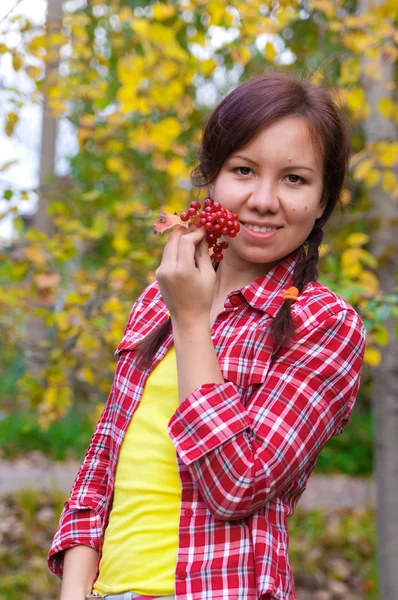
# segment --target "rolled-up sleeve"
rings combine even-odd
[[[271,364],[264,381],[244,406],[236,386],[230,382],[202,385],[182,402],[169,423],[169,434],[180,458],[189,468],[193,478],[214,517],[224,520],[241,519],[258,510],[275,495],[288,488],[295,478],[313,466],[322,448],[332,436],[342,432],[350,417],[358,390],[365,343],[365,333],[361,320],[353,309],[347,309],[330,316],[320,323],[314,322],[290,348],[279,354]]]
[[[65,504],[60,517],[59,523],[48,554],[48,567],[56,574],[62,577],[64,551],[78,545],[85,545],[99,550],[103,532],[103,507],[106,495],[111,426],[109,416],[109,406],[113,398],[114,387],[113,385],[107,402],[92,437],[82,464],[75,479],[69,499]]]

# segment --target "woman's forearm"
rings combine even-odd
[[[212,340],[209,323],[205,320],[201,321],[198,320],[192,323],[185,323],[181,325],[177,322],[173,322],[173,333],[177,364],[179,395],[180,403],[197,388],[206,383],[224,383],[224,379],[219,364]]]
[[[87,546],[80,545],[65,551],[64,560],[63,578],[61,589],[60,600],[84,600],[86,594],[90,594],[92,590],[92,586],[95,575],[98,558],[98,552]]]

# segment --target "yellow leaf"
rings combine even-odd
[[[168,166],[167,171],[170,175],[179,179],[182,178],[189,178],[189,170],[186,165],[184,161],[178,157],[174,157],[176,158],[171,159]]]
[[[370,169],[367,173],[364,178],[365,183],[370,187],[374,187],[379,183],[381,174],[379,170],[375,169]]]
[[[88,367],[84,367],[78,371],[77,375],[79,379],[86,382],[86,383],[93,384],[95,380],[94,374],[92,370]]]
[[[64,311],[60,311],[62,312],[56,314],[55,317],[55,324],[57,328],[61,331],[65,332],[66,331],[72,327],[72,325],[69,320],[68,313]]]
[[[358,283],[365,289],[367,294],[373,296],[380,292],[380,287],[379,282],[376,276],[370,271],[366,269],[362,269],[358,277]]]
[[[219,0],[207,3],[207,7],[211,21],[211,25],[219,25],[221,22],[225,13],[225,5]]]
[[[372,268],[377,268],[378,264],[377,260],[371,253],[364,249],[361,249],[361,262],[365,265]]]
[[[160,20],[161,21],[166,20],[174,16],[176,12],[176,7],[172,6],[168,4],[157,4],[153,5],[153,15],[156,20]]]
[[[366,99],[365,94],[363,89],[359,87],[354,87],[348,92],[347,97],[347,105],[351,110],[356,111],[361,108],[366,104]]]
[[[100,347],[100,340],[95,337],[87,332],[83,332],[79,337],[77,344],[79,348],[81,348],[85,350],[92,350],[99,349]]]
[[[131,249],[131,245],[130,241],[126,238],[122,237],[115,237],[112,241],[112,246],[113,248],[118,254],[123,255],[128,253]]]
[[[43,267],[48,263],[48,259],[42,250],[32,247],[28,246],[23,249],[23,254],[26,259],[31,262],[35,265],[39,267]]]
[[[18,163],[20,161],[13,159],[15,160],[10,160],[4,163],[0,166],[0,173],[1,173],[7,170],[11,167]]]
[[[251,55],[250,51],[247,47],[243,46],[238,47],[234,46],[231,52],[231,56],[233,61],[238,64],[240,64],[244,66],[248,63],[251,57]]]
[[[118,14],[119,19],[121,23],[124,23],[132,21],[133,17],[133,13],[130,7],[126,6],[124,6],[119,9]]]
[[[387,346],[389,342],[389,333],[386,327],[383,325],[378,324],[374,332],[373,331],[373,336],[376,343],[381,346]]]
[[[386,170],[383,174],[383,178],[382,187],[383,191],[388,192],[393,191],[393,190],[398,188],[398,181],[397,177],[393,171],[391,170]]]
[[[343,26],[343,25],[341,22],[337,21],[330,21],[328,25],[330,31],[335,32],[339,32],[342,30]]]
[[[392,100],[392,99],[385,97],[379,99],[378,104],[378,109],[381,114],[387,119],[391,119],[393,117],[394,111],[394,104]]]
[[[22,66],[23,62],[21,56],[19,55],[14,51],[12,54],[12,65],[15,71],[19,71]]]
[[[277,54],[274,46],[271,42],[267,41],[264,49],[265,57],[268,61],[272,62],[276,55]]]
[[[84,193],[83,196],[82,196],[85,201],[93,201],[99,198],[101,194],[98,190],[91,190],[91,191]]]
[[[13,112],[9,112],[7,116],[6,122],[4,128],[5,132],[8,137],[11,137],[14,131],[14,130],[19,118],[18,114],[17,114]]]
[[[124,167],[125,166],[123,160],[120,156],[112,156],[106,159],[106,166],[109,171],[116,174],[120,172]]]
[[[366,176],[368,172],[374,165],[374,159],[370,158],[366,158],[359,163],[357,165],[354,169],[353,176],[354,180],[359,181],[365,179]]]
[[[367,347],[365,350],[364,356],[364,360],[365,364],[368,364],[369,366],[376,367],[380,364],[381,358],[381,354],[379,350],[377,348],[373,347]]]
[[[109,313],[117,313],[121,308],[121,303],[117,296],[113,296],[109,298],[103,303],[102,310],[102,312]]]
[[[358,57],[350,57],[342,61],[341,65],[340,76],[340,85],[351,85],[358,82],[360,78],[361,72],[361,66]]]
[[[0,43],[0,55],[3,54],[7,53],[9,50],[9,49],[4,43]]]
[[[211,75],[216,67],[217,66],[213,58],[210,58],[210,59],[203,61],[199,63],[199,68],[201,72],[207,76]]]
[[[152,123],[149,129],[147,138],[149,142],[153,144],[154,147],[164,151],[168,150],[173,142],[178,138],[182,131],[182,127],[175,117],[169,117],[157,123]]]
[[[350,234],[347,236],[346,242],[349,246],[358,247],[362,246],[366,244],[370,241],[370,237],[367,234],[359,232],[355,232]]]
[[[378,158],[383,165],[388,166],[394,166],[398,161],[398,142],[383,142],[378,146],[377,151]]]

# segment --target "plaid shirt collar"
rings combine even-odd
[[[275,266],[268,272],[239,290],[247,302],[254,308],[262,311],[274,318],[282,305],[283,301],[283,292],[292,285],[295,267],[304,254],[304,249],[301,245],[301,247],[289,255]],[[236,295],[237,291],[231,294]]]

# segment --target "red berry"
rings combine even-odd
[[[214,225],[213,229],[215,233],[217,233],[221,231],[221,227],[220,224],[214,224]]]
[[[213,228],[213,224],[209,221],[208,220],[205,224],[205,226],[206,230],[211,231]]]
[[[220,245],[221,249],[226,249],[230,246],[229,245],[226,241],[222,241]]]
[[[220,262],[223,258],[223,254],[221,253],[214,253],[213,256],[214,260],[218,262]]]
[[[226,222],[227,222],[225,218],[221,218],[218,220],[218,224],[222,227],[225,226]]]
[[[183,211],[180,215],[180,219],[184,222],[188,221],[190,217],[190,215],[188,213],[184,212]]]
[[[205,208],[210,207],[213,205],[213,200],[209,198],[207,198],[204,202],[204,206]]]
[[[236,237],[237,233],[237,231],[235,230],[233,230],[229,232],[229,237],[233,238]]]
[[[239,219],[239,215],[238,215],[234,213],[233,214],[232,218],[234,221],[238,221]]]
[[[214,202],[212,206],[213,210],[215,211],[219,211],[221,208],[221,204],[218,202]]]
[[[229,229],[225,226],[221,228],[221,234],[224,235],[228,235],[229,231]]]
[[[230,230],[234,228],[234,221],[230,220],[228,220],[226,224],[226,227]]]
[[[220,244],[215,244],[213,248],[215,253],[220,253],[222,250],[222,248]]]
[[[189,207],[188,213],[189,217],[192,217],[196,215],[197,213],[197,209],[191,207],[190,209]]]
[[[234,222],[234,230],[236,233],[239,232],[240,228],[240,223],[238,222]]]
[[[196,210],[200,210],[201,208],[201,204],[198,202],[196,201],[194,201],[190,203],[190,207],[196,209]]]

